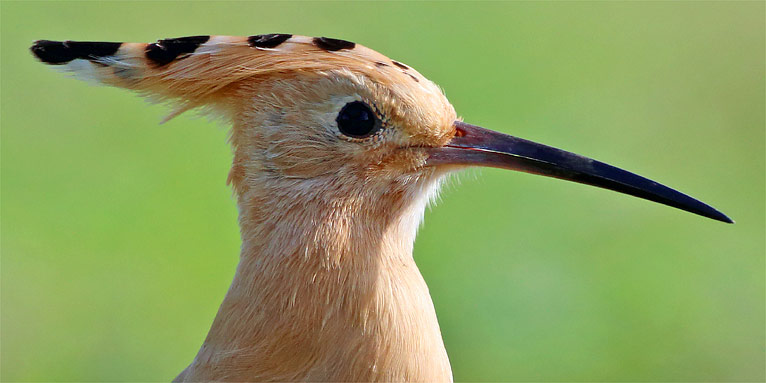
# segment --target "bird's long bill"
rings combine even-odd
[[[523,139],[457,121],[455,125],[457,132],[454,138],[443,147],[432,149],[428,161],[429,165],[446,165],[487,166],[515,170],[573,181],[616,191],[660,203],[727,223],[734,223],[731,219],[716,209],[689,196],[638,175],[586,157]]]

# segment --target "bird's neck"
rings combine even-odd
[[[412,257],[414,237],[428,197],[424,195],[404,200],[370,202],[347,196],[339,198],[299,198],[251,192],[240,196],[240,220],[243,238],[241,258],[234,279],[205,342],[192,366],[194,378],[214,380],[251,380],[392,381],[396,380],[451,381],[451,371],[428,289]],[[379,209],[359,205],[373,202]]]

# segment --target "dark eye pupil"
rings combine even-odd
[[[359,101],[355,101],[347,104],[342,108],[336,120],[341,133],[348,136],[356,138],[363,138],[369,136],[377,131],[378,124],[376,115],[372,111],[364,102]]]

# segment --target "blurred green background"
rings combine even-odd
[[[763,381],[765,309],[764,13],[764,2],[421,3],[87,2],[1,2],[2,243],[2,381],[169,381],[191,361],[202,342],[236,268],[239,244],[235,205],[225,181],[230,161],[225,129],[189,113],[159,127],[167,108],[150,105],[124,90],[92,86],[65,77],[36,62],[26,49],[36,39],[140,41],[199,34],[247,35],[274,32],[336,37],[356,41],[412,66],[442,86],[466,121],[607,161],[682,190],[717,207],[738,221],[730,226],[653,203],[581,185],[501,170],[468,171],[447,187],[437,208],[429,210],[416,244],[415,257],[431,289],[457,381]]]

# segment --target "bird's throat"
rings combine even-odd
[[[243,239],[242,253],[235,277],[202,348],[192,364],[178,377],[185,380],[290,381],[450,381],[451,372],[428,289],[412,257],[413,240],[429,195],[418,196],[398,206],[389,204],[385,210],[376,211],[359,207],[356,198],[304,200],[286,204],[280,212],[264,211],[266,206],[275,206],[274,195],[253,194],[240,197],[240,217]]]

